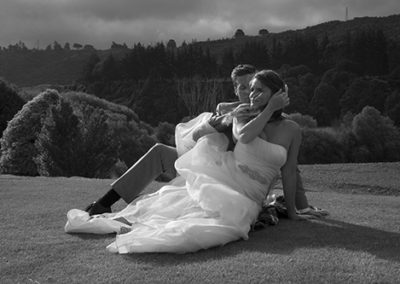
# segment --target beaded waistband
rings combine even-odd
[[[262,184],[268,184],[269,182],[267,178],[266,178],[257,171],[253,169],[252,169],[246,165],[242,164],[239,164],[238,166],[241,170],[242,172],[246,174],[252,179],[257,181]]]

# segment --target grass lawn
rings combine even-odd
[[[111,180],[88,179],[75,177],[71,178],[20,177],[9,175],[0,175],[0,283],[296,283],[400,283],[400,162],[379,164],[311,165],[301,167],[310,203],[328,209],[331,214],[325,219],[305,222],[282,220],[278,224],[250,234],[250,240],[231,243],[225,246],[184,255],[164,254],[143,254],[119,255],[108,253],[105,248],[114,239],[113,235],[102,236],[78,234],[72,235],[64,233],[63,227],[66,221],[66,212],[72,208],[83,208],[106,191]],[[153,183],[148,190],[157,189],[161,184]],[[114,208],[121,209],[125,204],[121,201]]]

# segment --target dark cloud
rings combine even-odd
[[[61,43],[66,42],[79,42],[92,44],[99,48],[109,48],[111,41],[125,42],[129,45],[138,42],[149,44],[174,38],[178,42],[196,39],[200,40],[231,37],[237,28],[242,28],[246,34],[256,34],[259,29],[266,28],[273,32],[277,32],[289,29],[297,29],[331,20],[343,20],[345,16],[345,6],[349,7],[349,17],[374,16],[383,16],[400,13],[400,5],[397,0],[255,0],[248,1],[238,0],[119,0],[3,0],[0,3],[0,45],[4,46],[21,40],[31,46],[39,41],[42,47],[56,40]]]

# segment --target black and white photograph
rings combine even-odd
[[[0,283],[297,283],[400,283],[400,2],[396,0],[195,0],[0,0]]]

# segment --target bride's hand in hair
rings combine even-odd
[[[284,92],[280,90],[272,96],[268,103],[267,107],[272,111],[275,111],[283,108],[289,105],[290,100],[288,95],[287,92]]]

